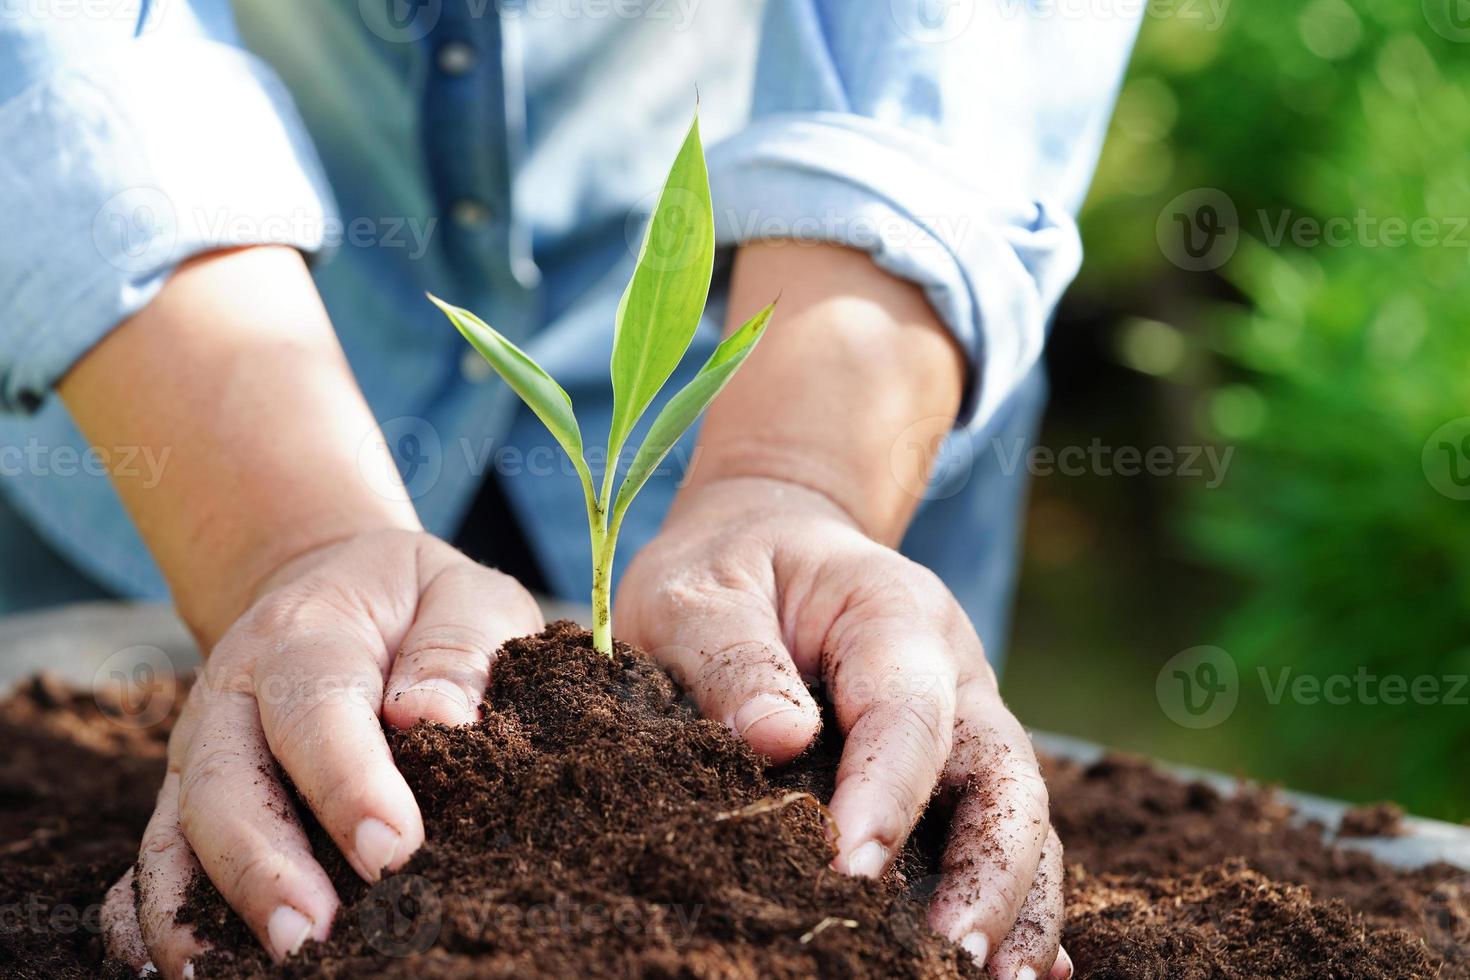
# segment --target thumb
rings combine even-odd
[[[799,674],[782,637],[773,599],[755,590],[746,590],[713,583],[679,584],[664,580],[647,596],[640,594],[635,583],[626,580],[618,608],[625,639],[652,655],[696,701],[705,716],[728,726],[755,751],[779,765],[791,761],[810,745],[821,728],[821,715]]]
[[[415,620],[405,636],[391,668],[383,705],[383,718],[396,727],[407,728],[422,719],[452,725],[469,724],[476,721],[493,662],[502,644],[509,639],[539,632],[545,625],[534,599],[510,577],[455,555],[452,563],[431,578],[421,594]]]

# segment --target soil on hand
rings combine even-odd
[[[405,870],[372,887],[360,882],[314,826],[313,841],[344,902],[332,937],[279,968],[271,965],[205,879],[195,879],[183,915],[218,951],[195,964],[197,976],[452,978],[465,976],[924,977],[979,975],[961,951],[923,928],[923,904],[910,893],[932,887],[931,863],[944,815],[926,818],[898,869],[880,883],[848,879],[831,872],[824,810],[805,792],[826,792],[837,756],[830,741],[787,770],[770,772],[720,725],[699,718],[662,673],[625,649],[609,661],[571,624],[557,624],[540,636],[510,643],[497,662],[483,722],[466,730],[427,725],[389,735],[396,759],[422,804],[430,841]],[[1260,792],[1229,798],[1161,776],[1140,762],[1111,758],[1091,767],[1049,763],[1054,818],[1068,849],[1068,945],[1082,977],[1470,977],[1464,944],[1470,937],[1470,876],[1443,866],[1404,875],[1323,842],[1320,829],[1292,827],[1286,809]],[[51,978],[125,976],[119,964],[104,964],[95,911],[107,887],[130,865],[161,774],[166,723],[141,733],[116,725],[87,698],[35,683],[0,704],[0,731],[8,745],[0,765],[0,976]],[[91,910],[67,930],[68,910]]]

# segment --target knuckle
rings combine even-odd
[[[508,611],[519,615],[540,616],[540,609],[533,595],[514,577],[497,569],[480,566],[474,566],[479,579],[474,583],[476,589],[491,596],[495,604],[507,607]]]
[[[219,881],[222,893],[238,902],[247,901],[269,907],[274,904],[270,899],[275,884],[283,878],[286,861],[282,853],[265,848],[253,847],[233,841],[221,856]]]
[[[179,826],[151,827],[146,830],[139,849],[140,862],[146,865],[163,862],[182,850],[187,852],[188,844]],[[149,876],[145,875],[139,880],[140,887],[147,888]]]
[[[897,552],[884,548],[868,557],[859,567],[854,606],[873,616],[916,620],[944,634],[963,626],[968,626],[968,620],[947,586],[937,573]]]
[[[201,809],[200,805],[213,793],[227,792],[230,775],[247,767],[249,763],[248,753],[237,747],[226,744],[193,749],[181,769],[178,793],[180,823],[188,833],[187,823]]]
[[[369,802],[372,793],[362,771],[331,769],[327,770],[315,770],[297,784],[297,790],[328,831],[346,834],[348,828],[355,825],[359,817],[373,812]]]
[[[893,779],[882,782],[879,786],[885,806],[879,809],[878,838],[890,849],[896,849],[908,835],[920,816],[929,796],[929,788],[921,777],[910,770]]]
[[[726,645],[716,650],[701,652],[692,677],[688,679],[697,691],[720,692],[727,700],[742,701],[756,693],[794,692],[801,689],[800,680],[790,659],[784,652],[768,643],[754,639]]]
[[[323,685],[314,685],[302,682],[293,686],[277,698],[271,698],[268,702],[274,702],[270,728],[274,735],[268,740],[278,755],[289,753],[312,742],[312,735],[320,726],[320,719],[334,695]]]
[[[305,613],[305,602],[294,589],[275,592],[252,605],[229,632],[245,646],[276,643],[280,638],[294,634],[301,627]]]
[[[1018,791],[1022,794],[1042,832],[1042,839],[1046,840],[1048,835],[1055,837],[1047,820],[1049,813],[1049,790],[1045,781],[1039,772],[1028,767],[1016,773],[1012,778]]]
[[[712,583],[703,577],[685,573],[669,575],[652,587],[648,594],[649,611],[652,617],[675,620],[685,618],[708,603],[715,590]]]
[[[897,735],[936,753],[936,757],[940,759],[947,757],[952,733],[949,727],[943,724],[940,706],[930,699],[919,697],[907,697],[895,702],[892,707],[892,727]]]
[[[463,623],[437,623],[416,629],[399,653],[399,660],[410,666],[419,666],[422,662],[446,659],[454,661],[475,661],[477,666],[486,665],[495,652],[493,640],[482,630]]]

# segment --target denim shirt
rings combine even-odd
[[[530,351],[571,393],[585,434],[605,433],[612,403],[607,373],[615,304],[631,271],[647,214],[689,120],[698,90],[721,256],[706,318],[672,392],[713,347],[723,318],[729,251],[746,240],[781,238],[845,244],[868,252],[882,269],[919,284],[970,360],[964,408],[902,548],[944,576],[995,650],[1003,639],[1025,475],[992,448],[1032,434],[1043,396],[1038,361],[1050,312],[1081,260],[1075,223],[1137,25],[1138,13],[1015,0],[474,0],[0,0],[0,495],[0,587],[39,575],[57,577],[56,596],[95,589],[138,598],[165,598],[165,584],[120,506],[100,463],[123,464],[128,447],[87,447],[50,389],[111,328],[146,305],[181,260],[213,248],[279,242],[306,252],[334,325],[427,529],[452,535],[482,478],[499,477],[554,591],[580,598],[590,579],[580,486],[549,438],[424,298],[427,290],[474,311]],[[693,451],[687,438],[629,512],[619,559],[626,560],[656,529]],[[167,459],[132,458],[134,467],[166,467]]]

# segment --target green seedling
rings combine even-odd
[[[628,436],[686,353],[704,309],[711,279],[715,244],[710,192],[696,114],[648,223],[633,275],[623,294],[616,315],[611,371],[614,399],[606,466],[598,493],[585,457],[582,435],[568,393],[526,353],[471,312],[429,297],[543,423],[571,459],[583,486],[590,534],[593,569],[594,644],[599,651],[611,656],[610,578],[617,537],[629,505],[676,443],[735,374],[764,332],[776,304],[767,305],[721,343],[693,379],[663,405],[633,457],[614,498],[612,491]]]

